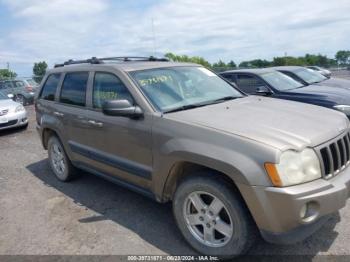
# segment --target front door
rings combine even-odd
[[[91,94],[91,104],[86,113],[86,120],[89,127],[85,129],[84,138],[84,147],[78,148],[82,153],[85,152],[90,156],[90,163],[94,169],[108,175],[140,186],[144,188],[149,188],[152,174],[152,144],[151,133],[152,115],[146,115],[141,119],[136,120],[125,117],[103,115],[102,108],[103,103],[107,100],[127,99],[133,104],[134,100],[127,88],[117,75],[113,73],[101,72],[96,72],[92,81]]]

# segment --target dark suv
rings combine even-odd
[[[308,103],[325,107],[340,111],[346,114],[349,119],[350,117],[350,94],[349,90],[342,88],[325,86],[321,86],[312,83],[308,84],[300,83],[290,76],[270,68],[264,69],[243,69],[227,71],[219,74],[230,82],[234,83],[239,89],[248,94],[267,96],[272,98],[276,98]]]
[[[129,188],[161,202],[172,201],[176,223],[188,243],[200,253],[226,257],[230,257],[246,252],[259,233],[266,241],[277,243],[289,243],[302,240],[320,227],[328,219],[328,215],[344,207],[349,194],[350,180],[350,133],[349,122],[345,115],[337,111],[306,104],[257,96],[246,96],[209,70],[197,64],[175,63],[152,58],[94,58],[82,61],[68,61],[49,71],[42,82],[36,103],[37,126],[44,148],[48,150],[49,162],[56,177],[62,181],[68,181],[81,169]]]

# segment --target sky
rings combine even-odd
[[[257,58],[270,59],[276,56],[292,55],[297,56],[307,53],[322,54],[333,57],[337,50],[350,49],[350,0],[201,0],[52,0],[48,1],[38,0],[0,0],[0,68],[5,68],[8,61],[11,68],[21,76],[31,76],[34,62],[45,61],[52,67],[56,63],[71,59],[79,59],[92,57],[123,56],[147,56],[151,55],[162,56],[168,52],[193,56],[201,56],[214,63],[220,59],[226,62],[233,60],[237,63]]]

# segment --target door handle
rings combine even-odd
[[[88,123],[94,126],[101,127],[103,127],[103,123],[101,122],[97,122],[93,120],[88,120]]]
[[[62,117],[64,116],[64,114],[56,111],[54,113],[55,116]]]

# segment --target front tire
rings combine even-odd
[[[184,237],[193,248],[200,253],[206,255],[212,255],[227,258],[231,258],[245,253],[255,241],[257,234],[257,229],[242,199],[235,190],[236,189],[231,187],[223,180],[219,179],[215,173],[211,174],[204,173],[187,179],[180,184],[175,193],[173,200],[173,211],[178,226]]]
[[[51,136],[49,139],[48,144],[48,150],[49,160],[51,168],[55,175],[57,179],[63,182],[71,181],[70,180],[74,177],[76,173],[76,169],[72,164],[64,150],[64,148],[62,144],[59,139],[55,136]]]

